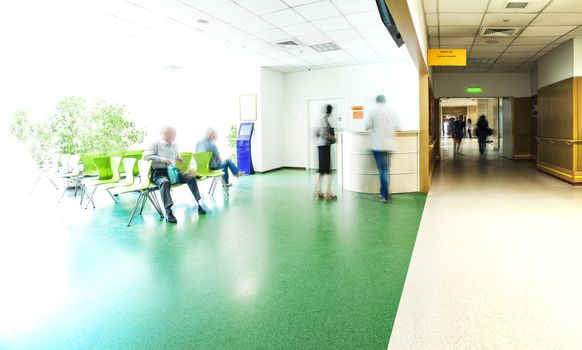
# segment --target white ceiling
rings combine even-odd
[[[505,9],[508,0],[424,0],[424,4],[431,48],[467,48],[468,59],[492,59],[493,63],[469,63],[467,67],[435,67],[435,72],[526,72],[536,68],[536,60],[562,43],[576,36],[582,35],[582,0],[514,0],[518,1],[528,1],[528,5],[523,9]],[[484,27],[518,27],[516,35],[508,38],[496,38],[479,36]]]
[[[284,72],[348,65],[377,63],[410,59],[406,47],[397,48],[381,21],[375,1],[370,0],[147,0],[73,0],[74,2],[139,27],[181,39],[187,42],[256,61],[260,65]],[[319,53],[308,46],[335,41],[342,48],[337,51]],[[301,46],[289,49],[278,47],[275,43],[288,40],[299,42]],[[204,25],[200,20],[209,22]]]

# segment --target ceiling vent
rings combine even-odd
[[[508,1],[506,5],[506,8],[509,9],[525,9],[529,2],[525,1]]]
[[[517,34],[518,28],[512,27],[505,27],[497,28],[491,27],[487,27],[482,30],[481,35],[481,36],[488,37],[511,37]]]
[[[309,46],[314,50],[318,52],[325,52],[339,50],[342,48],[334,42],[327,42],[329,43],[325,43],[313,45]]]
[[[299,47],[300,45],[300,44],[292,40],[287,40],[289,41],[285,41],[276,43],[277,46],[279,46],[283,48],[290,48]]]

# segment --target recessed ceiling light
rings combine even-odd
[[[528,4],[528,2],[526,1],[508,1],[506,5],[506,8],[511,9],[521,9],[525,8]]]
[[[203,24],[209,24],[209,21],[205,19],[200,19],[196,21],[198,22],[196,23]]]
[[[164,67],[167,69],[172,70],[174,70],[181,69],[182,67],[175,65],[171,64]]]
[[[339,45],[338,45],[334,42],[328,42],[330,43],[325,43],[313,45],[310,45],[311,48],[317,52],[323,52],[339,50],[341,49]]]

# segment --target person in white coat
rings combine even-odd
[[[381,201],[385,203],[390,200],[389,181],[389,154],[394,150],[395,136],[395,131],[400,130],[400,123],[397,113],[386,104],[386,98],[383,94],[376,97],[377,106],[370,114],[365,123],[366,130],[371,131],[371,146],[379,172],[380,180],[380,191]]]

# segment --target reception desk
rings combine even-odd
[[[340,186],[347,190],[362,193],[379,193],[379,174],[371,148],[371,134],[367,132],[339,132],[337,139],[337,179]],[[402,131],[395,134],[395,149],[390,156],[390,193],[419,192],[419,131]]]

